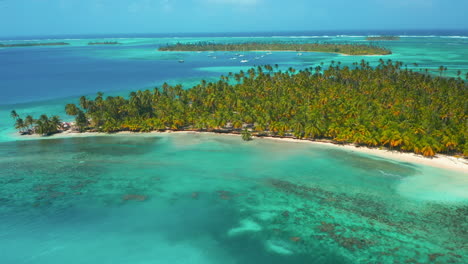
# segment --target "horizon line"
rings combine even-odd
[[[216,35],[239,34],[259,34],[263,33],[267,34],[278,33],[288,33],[292,34],[297,33],[318,33],[320,32],[337,33],[344,32],[342,33],[359,32],[363,33],[366,32],[386,31],[393,32],[402,32],[406,31],[410,32],[433,31],[459,31],[468,33],[468,29],[460,28],[437,28],[427,29],[429,28],[421,29],[416,28],[412,29],[400,29],[394,28],[396,29],[330,29],[308,30],[289,30],[267,31],[210,31],[188,32],[152,32],[126,33],[122,32],[100,33],[68,33],[46,34],[38,34],[10,35],[0,36],[1,39],[12,37],[12,38],[27,37],[47,37],[74,36],[107,36],[114,35],[112,36],[125,35],[168,35],[172,36],[179,35],[200,35],[205,34]]]

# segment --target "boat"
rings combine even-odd
[[[246,59],[239,61],[242,63],[247,63],[248,61],[249,60],[244,60]]]
[[[186,61],[182,60],[177,61],[180,63],[184,63]]]
[[[304,54],[300,53],[297,53],[297,56],[302,56]]]

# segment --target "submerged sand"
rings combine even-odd
[[[335,144],[331,142],[324,142],[298,139],[273,137],[253,137],[263,139],[295,143],[302,143],[332,147],[346,150],[352,152],[363,153],[387,159],[403,162],[413,163],[460,172],[468,173],[468,162],[466,159],[457,157],[439,154],[431,158],[416,154],[390,150],[382,148],[372,148],[357,146],[349,144]],[[128,135],[140,135],[144,133],[123,131],[112,134],[96,132],[88,132],[82,133],[66,131],[55,135],[49,138],[61,138],[78,137],[97,136]],[[174,131],[160,132],[154,131],[145,134],[168,134],[172,133],[183,134],[210,134],[241,137],[239,134],[192,131]],[[29,139],[38,139],[43,137],[36,135],[32,135],[30,136],[23,136],[20,138]]]

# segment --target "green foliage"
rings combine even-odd
[[[79,109],[77,115],[75,119],[76,126],[77,126],[79,131],[81,132],[85,131],[85,130],[88,126],[88,120],[84,112],[80,110]]]
[[[35,131],[37,134],[44,135],[50,135],[58,132],[61,125],[61,122],[59,117],[58,116],[54,116],[50,118],[46,115],[42,114],[44,115],[39,116],[41,117],[35,121]]]
[[[357,63],[350,67],[340,67],[339,63],[334,62],[328,67],[280,71],[271,66],[259,67],[222,77],[215,83],[202,83],[186,90],[179,85],[174,86],[164,85],[159,89],[132,92],[128,98],[105,96],[100,92],[94,99],[81,98],[77,124],[84,131],[88,126],[94,130],[107,132],[126,130],[141,132],[166,129],[211,131],[218,130],[242,132],[243,126],[254,127],[254,132],[265,135],[293,137],[313,140],[322,139],[373,147],[382,146],[395,150],[415,152],[427,156],[443,153],[451,154],[462,153],[467,156],[467,114],[466,100],[468,96],[466,83],[459,78],[444,78],[411,71],[401,67],[403,63],[381,60],[377,67],[373,68],[366,62]]]
[[[27,115],[29,116],[26,116],[25,120],[25,124],[29,129],[32,125],[33,127],[33,125],[35,121],[31,115]]]
[[[20,132],[22,132],[26,126],[22,118],[17,118],[15,124],[15,129],[16,129]]]
[[[241,136],[244,141],[248,141],[252,140],[252,136],[251,132],[246,129],[245,129],[241,132]]]
[[[75,104],[67,104],[65,107],[65,111],[67,115],[76,116],[78,114],[79,110]]]
[[[15,120],[19,118],[19,116],[15,110],[13,110],[10,112],[10,116],[14,119],[15,119]]]
[[[322,43],[259,43],[255,42],[232,44],[219,44],[207,42],[199,42],[197,43],[179,43],[158,48],[161,51],[289,51],[312,52],[319,52],[338,53],[350,55],[385,55],[392,54],[390,50],[380,47],[372,45],[350,44]]]

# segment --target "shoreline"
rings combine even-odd
[[[316,141],[283,137],[261,136],[263,137],[253,136],[253,139],[261,139],[272,140],[280,142],[299,143],[314,144],[312,145],[321,146],[334,147],[338,149],[365,154],[367,154],[381,158],[402,162],[411,163],[433,167],[453,171],[468,173],[468,161],[463,158],[439,154],[432,158],[428,158],[414,153],[392,150],[381,148],[371,148],[364,146],[356,146],[352,144],[336,144],[330,141]],[[44,137],[39,135],[33,135],[15,136],[16,139],[21,138],[33,140],[34,139],[45,139],[64,138],[83,137],[102,136],[125,135],[141,135],[184,134],[194,134],[217,135],[236,136],[240,138],[241,134],[231,133],[223,133],[200,131],[166,131],[162,132],[156,131],[152,131],[147,133],[126,131],[115,132],[117,133],[89,132],[85,132],[81,133],[77,132],[63,132],[48,137]]]

